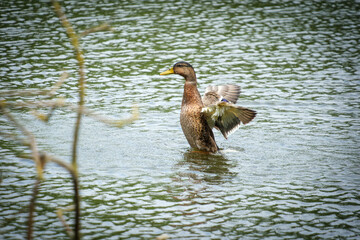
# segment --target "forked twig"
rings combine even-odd
[[[51,156],[45,153],[41,152],[39,158],[40,156],[40,159],[41,165],[43,169],[48,162],[52,162],[62,167],[70,173],[71,177],[73,180],[73,182],[78,182],[77,179],[77,175],[75,170],[72,165],[65,162],[53,156]],[[30,202],[29,211],[28,227],[27,234],[27,239],[32,239],[33,225],[33,217],[35,210],[35,205],[41,181],[41,179],[37,178],[34,186],[33,191],[32,197]],[[56,211],[57,215],[65,228],[69,236],[70,237],[74,237],[74,233],[66,222],[64,218],[62,213],[65,211],[70,211],[74,210],[74,206],[70,207],[72,208],[59,209]],[[33,159],[31,156],[27,155],[21,155],[21,157],[29,159]]]

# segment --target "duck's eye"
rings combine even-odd
[[[183,68],[189,67],[192,68],[192,67],[189,63],[183,62],[179,62],[175,64],[174,67]]]
[[[176,67],[185,67],[183,68],[187,67],[191,67],[191,66],[183,64],[179,64],[181,65],[177,65]]]

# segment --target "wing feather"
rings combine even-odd
[[[243,107],[237,106],[231,103],[223,102],[219,102],[218,104],[203,108],[202,112],[204,112],[210,127],[214,127],[220,131],[226,139],[231,134],[239,128],[241,124],[247,124],[256,116],[256,112],[250,109]]]
[[[213,92],[230,102],[232,103],[236,103],[240,94],[241,89],[240,88],[239,86],[235,85],[223,85],[219,86],[209,86],[206,88],[204,97],[209,92]]]

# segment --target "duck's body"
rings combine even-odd
[[[178,62],[169,70],[162,73],[160,75],[175,74],[179,74],[185,78],[184,90],[180,116],[180,121],[182,129],[187,140],[191,147],[204,151],[216,153],[219,149],[216,143],[212,128],[214,127],[221,131],[225,138],[239,127],[241,122],[245,124],[251,121],[255,117],[256,112],[246,108],[234,106],[240,93],[240,88],[234,85],[214,86],[209,86],[202,99],[197,88],[197,82],[195,72],[192,66],[186,62]]]
[[[215,141],[214,135],[212,130],[208,124],[205,115],[202,111],[203,105],[201,97],[196,86],[196,82],[186,82],[184,86],[184,90],[181,109],[180,118],[180,123],[184,134],[187,140],[191,147],[210,152],[214,152],[218,151],[218,147]]]

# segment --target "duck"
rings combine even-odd
[[[237,101],[241,91],[239,86],[231,84],[218,86],[208,86],[203,96],[198,92],[196,74],[194,69],[189,62],[181,61],[174,64],[170,69],[160,73],[160,75],[178,74],[185,79],[183,95],[180,114],[180,124],[185,137],[192,148],[199,150],[203,152],[215,153],[220,150],[215,140],[214,134],[212,130],[214,128],[220,131],[226,140],[229,135],[233,133],[239,128],[241,124],[246,124],[253,120],[257,114],[256,111],[243,107],[235,105]]]

